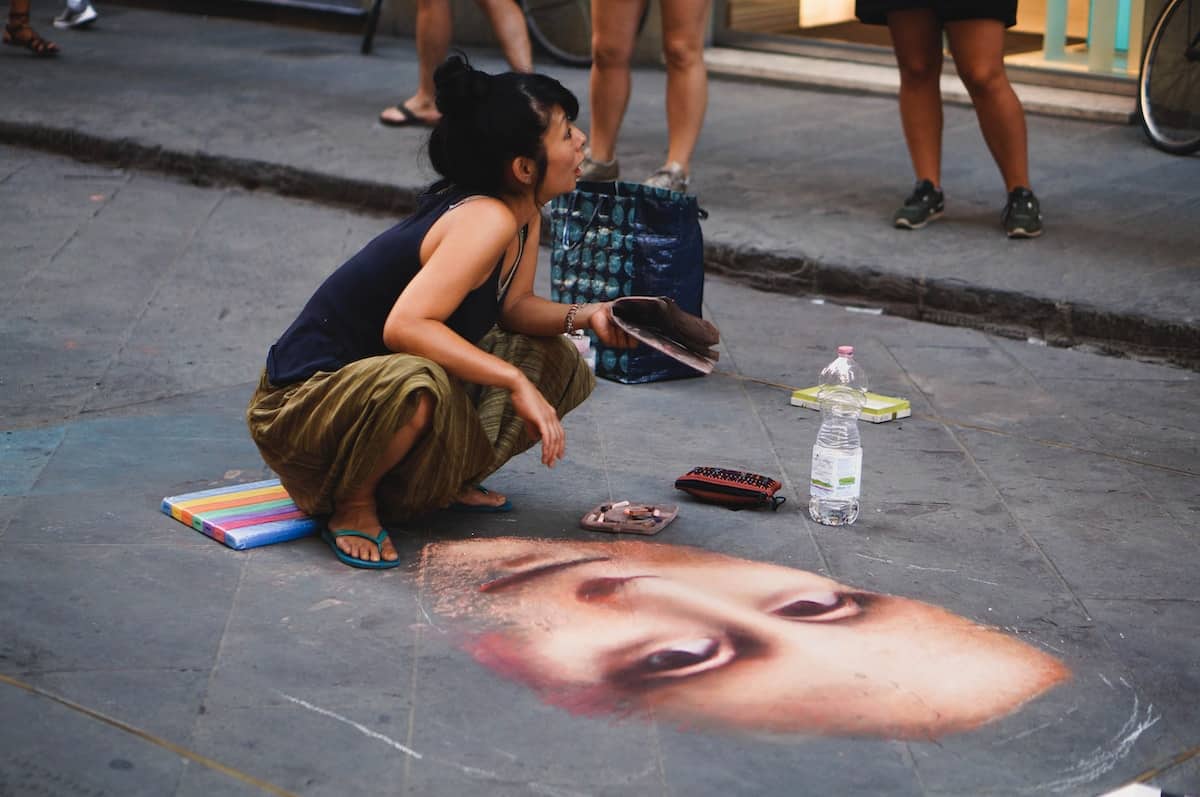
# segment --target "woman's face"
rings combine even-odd
[[[773,731],[922,738],[966,730],[1008,712],[1069,675],[1059,661],[1026,644],[931,605],[899,597],[862,592],[808,572],[728,557],[696,549],[638,542],[594,543],[501,539],[427,545],[423,569],[440,611],[499,622],[501,631],[481,636],[475,652],[479,658],[518,675],[550,700],[583,709],[652,711],[688,723]]]
[[[586,137],[566,116],[561,108],[556,107],[552,112],[549,126],[543,136],[543,144],[546,154],[546,170],[536,200],[541,205],[559,195],[574,190],[583,158],[583,149]]]

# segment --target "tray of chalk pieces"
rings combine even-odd
[[[678,511],[677,505],[659,504],[645,504],[622,500],[624,501],[602,503],[591,510],[581,518],[580,525],[585,529],[613,533],[628,533],[646,535],[655,535],[676,518]]]

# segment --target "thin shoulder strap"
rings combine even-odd
[[[513,265],[504,279],[502,284],[499,285],[497,291],[497,299],[502,302],[512,281],[520,265],[525,248],[528,230],[528,225],[524,225],[518,232],[518,251]]]
[[[471,195],[467,195],[458,201],[451,204],[447,207],[446,212],[449,212],[465,204],[474,200],[483,198],[487,195],[479,194],[475,194]]]

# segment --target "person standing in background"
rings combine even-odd
[[[642,182],[649,185],[685,193],[690,182],[690,163],[704,119],[708,97],[707,73],[702,57],[705,28],[711,5],[710,0],[661,0],[662,45],[667,75],[666,102],[668,149],[665,163]],[[631,91],[631,62],[640,19],[647,0],[608,0],[592,4],[593,62],[590,79],[590,147],[580,178],[586,180],[616,180],[619,176],[619,165],[616,155],[617,140]]]
[[[452,35],[453,24],[450,0],[418,0],[415,35],[419,64],[418,88],[415,94],[404,101],[383,110],[379,117],[381,123],[388,126],[435,126],[441,117],[435,105],[434,71],[447,59]],[[523,12],[515,0],[476,0],[488,16],[506,59],[514,72],[531,73],[533,67],[530,41]]]
[[[7,45],[27,48],[36,57],[50,57],[55,56],[61,51],[55,43],[42,38],[30,25],[30,0],[10,0],[9,7],[8,20],[3,33],[2,42]]]
[[[59,29],[82,28],[90,25],[98,18],[98,14],[88,0],[66,0],[66,5],[63,10],[53,21],[54,27]]]
[[[1008,80],[1003,63],[1004,31],[1016,23],[1017,0],[990,0],[968,3],[945,0],[857,0],[855,10],[860,22],[888,25],[900,73],[899,103],[902,126],[917,180],[915,188],[892,218],[895,228],[918,229],[944,214],[944,198],[940,177],[943,117],[940,83],[943,58],[943,30],[959,76],[971,97],[984,138],[1004,180],[1008,194],[1001,221],[1009,238],[1033,238],[1044,232],[1039,202],[1030,188],[1026,123],[1023,108]]]

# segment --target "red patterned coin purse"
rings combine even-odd
[[[696,467],[676,480],[675,487],[703,501],[722,505],[732,509],[740,509],[750,507],[769,506],[774,510],[785,501],[784,497],[774,495],[783,486],[779,481],[759,474],[736,470],[714,467]]]

